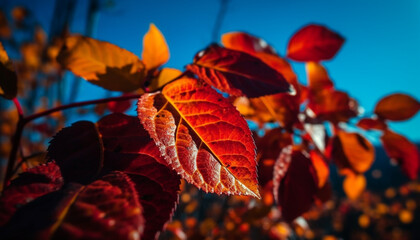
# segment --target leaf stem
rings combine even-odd
[[[12,100],[17,110],[19,117],[20,118],[18,119],[23,118],[23,110],[20,103],[16,97],[14,98],[12,99],[14,100]]]

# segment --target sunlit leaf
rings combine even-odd
[[[69,127],[64,128],[54,136],[49,145],[47,157],[51,160],[55,160],[61,171],[63,177],[66,182],[76,182],[84,184],[88,183],[94,179],[101,170],[103,165],[103,144],[96,126],[92,122],[86,121],[81,121],[74,123]]]
[[[367,118],[363,118],[358,121],[357,126],[361,128],[366,130],[370,130],[374,129],[377,130],[381,130],[383,131],[387,129],[387,125],[383,120],[379,119]]]
[[[137,56],[130,52],[110,43],[76,35],[67,38],[64,46],[61,50],[57,58],[58,62],[65,68],[70,70],[76,75],[86,79],[90,82],[109,90],[126,92],[133,91],[142,87],[144,81],[145,69],[144,65]]]
[[[165,166],[166,163],[152,139],[150,138],[137,117],[128,116],[123,114],[111,114],[101,119],[98,123],[98,129],[102,135],[105,149],[105,161],[104,168],[122,171],[132,179],[144,210],[143,215],[146,221],[144,233],[141,239],[153,239],[157,232],[162,230],[163,226],[171,217],[177,202],[180,182],[180,177],[172,170]]]
[[[193,64],[188,65],[186,68],[196,74],[200,79],[224,92],[237,96],[257,97],[272,94],[284,92],[294,92],[293,88],[285,79],[281,74],[267,65],[259,59],[248,54],[242,52],[221,47],[214,44],[200,52],[195,56]]]
[[[2,43],[0,41],[0,96],[1,96],[7,99],[13,99],[17,94],[17,76],[12,63],[3,47]]]
[[[63,184],[63,179],[61,175],[59,167],[57,166],[55,162],[52,162],[42,165],[29,169],[25,172],[21,173],[17,178],[12,181],[10,185],[5,188],[0,198],[0,226],[4,225],[10,218],[14,214],[17,209],[36,198],[46,194],[60,189]]]
[[[401,121],[406,120],[414,116],[420,109],[420,103],[414,98],[406,94],[396,93],[397,94],[392,94],[385,97],[380,100],[375,107],[374,112],[381,118],[396,121]]]
[[[245,52],[252,55],[259,52],[262,52],[270,54],[276,54],[275,50],[269,45],[268,45],[266,41],[262,39],[243,32],[230,32],[222,35],[221,41],[224,47],[231,49]]]
[[[333,88],[333,83],[330,78],[327,71],[320,63],[314,62],[307,62],[305,66],[307,75],[309,89],[312,91],[317,92],[324,89],[328,89]]]
[[[157,77],[152,79],[149,86],[146,87],[149,89],[150,93],[151,92],[155,91],[161,88],[168,83],[176,78],[182,74],[182,73],[180,70],[171,68],[163,68],[159,73]]]
[[[343,183],[343,189],[349,199],[357,199],[365,189],[366,187],[366,179],[363,174],[348,174],[344,180]]]
[[[401,167],[402,171],[411,179],[415,179],[417,178],[420,165],[420,154],[416,145],[412,143],[406,138],[403,136],[393,132],[389,130],[386,130],[381,138],[382,143],[388,156],[392,159],[396,161]]]
[[[163,87],[162,93],[145,94],[139,99],[138,108],[138,115],[143,125],[157,145],[168,164],[178,172],[183,178],[208,192],[231,194],[245,194],[259,198],[255,156],[255,145],[246,122],[232,104],[208,85],[201,85],[196,79],[183,78]]]
[[[375,150],[372,144],[365,138],[361,135],[357,133],[349,133],[341,130],[337,132],[337,134],[332,141],[332,158],[339,168],[344,170],[349,169],[358,173],[363,173],[369,170],[375,158]]]
[[[324,26],[312,24],[304,27],[294,34],[290,40],[287,49],[287,57],[296,61],[306,61],[304,62],[315,61],[328,60],[334,57],[344,42],[344,38],[343,37]]]
[[[144,223],[142,216],[142,209],[135,190],[134,185],[126,175],[120,172],[113,172],[86,186],[78,184],[71,184],[59,191],[53,192],[36,199],[18,210],[9,223],[0,230],[1,234],[6,239],[27,239],[31,238],[40,239],[131,239],[138,239],[143,231]]]
[[[144,35],[143,42],[143,46],[142,59],[146,66],[148,70],[157,68],[164,64],[168,61],[169,57],[169,49],[167,45],[166,41],[163,35],[155,25],[151,22],[148,32]]]
[[[316,173],[311,161],[307,153],[304,153],[298,150],[292,150],[291,146],[283,150],[276,162],[274,170],[274,177],[273,179],[274,189],[273,189],[275,198],[281,210],[282,216],[286,221],[290,222],[308,210],[311,206],[318,189],[318,181]]]
[[[310,158],[311,160],[318,178],[318,188],[322,188],[327,182],[329,177],[329,168],[327,164],[321,155],[317,152],[313,150],[310,153]]]

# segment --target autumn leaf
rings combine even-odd
[[[315,170],[316,174],[318,178],[318,188],[322,188],[327,182],[329,177],[329,168],[323,157],[321,156],[319,152],[316,152],[315,150],[311,150],[313,151],[310,151],[310,158],[312,162],[312,164]]]
[[[282,216],[286,221],[291,222],[310,208],[314,201],[315,196],[318,190],[318,181],[316,173],[308,154],[304,153],[299,150],[292,150],[292,146],[283,149],[276,162],[273,175],[273,190],[275,198],[282,212]]]
[[[307,62],[305,66],[307,75],[309,89],[314,92],[318,92],[325,89],[330,89],[334,87],[332,81],[329,76],[327,71],[320,63],[314,62]]]
[[[12,99],[16,97],[17,93],[17,76],[12,63],[9,59],[9,58],[1,42],[0,43],[0,96],[1,96],[7,99]]]
[[[0,231],[1,235],[6,239],[16,238],[23,239],[33,238],[42,239],[61,239],[65,238],[80,239],[126,239],[139,238],[143,230],[144,224],[144,220],[142,217],[142,209],[132,182],[124,173],[118,172],[112,172],[86,186],[74,183],[68,185],[60,191],[53,192],[43,196],[27,204],[19,209],[8,224],[3,227]]]
[[[147,87],[150,93],[151,92],[155,91],[161,88],[171,81],[180,76],[182,73],[181,71],[176,69],[170,68],[163,68],[159,73],[157,77],[153,78],[150,83]]]
[[[74,74],[83,78],[94,84],[109,90],[127,92],[137,90],[143,86],[145,71],[145,66],[137,56],[128,51],[110,43],[93,39],[92,38],[75,35],[67,38],[64,46],[57,57],[57,61],[65,68],[73,72]]]
[[[381,118],[394,121],[401,121],[409,119],[415,115],[420,109],[420,103],[414,98],[406,94],[396,93],[397,94],[392,94],[385,97],[380,100],[375,107],[374,112]]]
[[[365,130],[373,130],[371,129],[377,130],[381,130],[383,131],[387,129],[387,123],[380,119],[368,118],[363,118],[358,121],[357,126]]]
[[[420,165],[420,154],[416,145],[412,143],[406,138],[403,136],[389,130],[386,130],[380,139],[383,145],[388,156],[399,164],[401,168],[405,175],[406,175],[411,179],[415,179],[418,177],[418,173]]]
[[[348,174],[344,180],[343,183],[343,189],[346,194],[348,198],[354,200],[358,198],[366,188],[366,179],[363,174]]]
[[[252,55],[261,52],[271,54],[276,54],[275,49],[268,45],[266,41],[262,39],[243,32],[230,32],[222,35],[221,41],[223,45],[227,48],[231,49],[245,52]]]
[[[50,143],[47,156],[50,161],[55,160],[61,171],[63,177],[66,182],[77,182],[82,184],[86,184],[93,180],[98,175],[102,168],[103,164],[103,144],[96,126],[92,122],[86,121],[80,121],[75,123],[74,123],[69,127],[64,128],[54,136]]]
[[[357,133],[350,133],[340,130],[337,134],[332,141],[331,157],[337,165],[341,172],[342,171],[348,169],[357,173],[363,173],[369,170],[375,158],[375,150],[372,144],[365,138],[361,135]]]
[[[287,57],[296,61],[300,61],[307,62],[312,61],[316,62],[324,60],[328,60],[334,57],[345,41],[343,37],[324,26],[313,24],[306,26],[302,28],[292,36],[288,44],[287,51]]]
[[[195,56],[193,64],[188,65],[187,69],[196,74],[200,79],[224,92],[237,96],[257,97],[272,94],[285,92],[294,93],[294,89],[285,79],[281,74],[267,65],[259,59],[246,53],[221,47],[217,45],[213,44],[206,49],[200,52]]]
[[[59,169],[55,162],[49,162],[49,163],[32,168],[22,173],[15,179],[4,189],[0,198],[0,226],[3,226],[12,216],[18,208],[35,199],[41,196],[57,190],[61,188],[64,182]]]
[[[147,70],[155,69],[159,67],[167,62],[169,58],[169,49],[167,45],[166,41],[163,35],[155,25],[151,22],[148,32],[144,35],[143,42],[143,46],[142,59],[146,66]]]
[[[109,102],[106,104],[108,109],[113,113],[122,113],[130,109],[131,106],[132,108],[132,100],[127,100],[125,101],[113,101]],[[125,93],[121,95],[121,97],[130,95],[128,94],[130,93]]]
[[[168,164],[186,180],[207,192],[214,192],[220,194],[244,194],[259,198],[255,156],[255,146],[249,129],[246,122],[232,104],[208,85],[200,85],[196,79],[188,78],[182,78],[165,86],[162,93],[145,94],[138,101],[138,115],[143,125],[155,142]]]
[[[146,221],[144,232],[141,239],[153,239],[157,232],[162,230],[164,225],[171,217],[177,203],[180,179],[176,172],[168,168],[165,161],[161,156],[158,148],[140,123],[139,118],[120,114],[111,114],[101,119],[98,123],[98,128],[101,133],[103,139],[105,150],[105,163],[104,168],[122,171],[128,175],[135,185],[135,188],[139,196],[140,202],[143,207],[144,211],[143,215]]]
[[[3,38],[10,38],[11,34],[12,36],[12,31],[9,23],[8,22],[6,15],[3,11],[0,11],[0,37]]]

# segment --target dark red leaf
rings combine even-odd
[[[408,139],[403,136],[393,132],[389,130],[386,130],[381,138],[381,141],[384,147],[387,154],[390,158],[395,160],[401,167],[402,171],[411,179],[415,179],[418,177],[418,173],[420,165],[420,154],[418,149],[415,144],[411,143]]]
[[[67,182],[76,182],[85,184],[91,181],[95,178],[102,168],[103,162],[103,145],[97,129],[94,123],[86,121],[78,121],[80,122],[73,123],[72,126],[64,128],[54,136],[49,145],[47,157],[51,160],[55,160],[60,169],[64,179]]]
[[[140,123],[137,117],[133,117],[122,114],[111,114],[101,119],[98,123],[99,130],[102,135],[105,149],[105,158],[104,169],[114,169],[122,171],[129,175],[135,184],[135,188],[139,195],[144,211],[143,215],[146,221],[145,230],[142,239],[153,239],[157,232],[162,230],[163,226],[170,218],[177,203],[180,179],[176,172],[165,166],[166,162],[161,156],[158,148]]]
[[[0,200],[0,226],[5,224],[15,212],[20,207],[43,195],[60,189],[63,184],[63,179],[61,176],[60,170],[54,161],[49,163],[32,168],[27,171],[22,173],[7,186],[2,193]]]
[[[196,79],[188,78],[183,78],[166,85],[161,93],[144,94],[139,100],[138,107],[138,115],[144,126],[158,146],[167,163],[186,179],[187,181],[208,192],[214,192],[218,194],[242,194],[259,197],[255,155],[255,145],[247,123],[231,103],[208,85],[201,85]]]
[[[345,41],[343,37],[324,26],[312,24],[304,27],[294,34],[290,40],[287,49],[287,57],[296,61],[302,61],[306,62],[313,61],[317,62],[323,60],[328,60],[335,56],[335,55],[341,47],[344,42]]]
[[[383,131],[387,129],[387,123],[380,119],[365,118],[358,120],[357,126],[361,128],[366,130],[370,130],[374,129],[377,130],[381,130]]]
[[[139,239],[144,227],[144,220],[142,216],[143,212],[135,190],[134,185],[126,175],[120,172],[113,172],[97,180],[86,186],[75,183],[71,183],[61,190],[53,192],[38,198],[18,210],[7,225],[0,229],[0,234],[6,239]]]
[[[294,93],[294,89],[279,72],[271,68],[258,58],[243,52],[225,48],[215,45],[211,46],[200,52],[195,56],[193,64],[188,65],[187,69],[191,71],[208,84],[217,88],[222,91],[230,94],[236,96],[258,97],[272,94],[285,92]]]
[[[406,94],[396,93],[397,94],[392,94],[385,97],[380,100],[375,107],[374,112],[381,118],[396,121],[401,121],[409,119],[415,115],[420,109],[420,103],[414,98]]]
[[[113,113],[122,113],[128,110],[132,105],[132,100],[128,100],[124,101],[120,101],[108,102],[107,105],[108,109]],[[124,93],[124,94],[120,96],[125,96],[130,94]]]
[[[316,173],[308,154],[297,150],[292,151],[292,147],[290,146],[283,150],[276,162],[274,170],[273,187],[274,195],[277,202],[282,213],[282,217],[287,221],[290,222],[305,212],[310,208],[314,201],[315,196],[318,191],[318,181]]]

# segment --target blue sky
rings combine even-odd
[[[263,38],[274,47],[282,56],[285,52],[288,41],[295,31],[309,23],[323,24],[336,31],[347,39],[337,56],[325,64],[337,88],[347,92],[363,106],[367,112],[371,112],[379,98],[391,93],[400,92],[410,94],[419,100],[420,40],[420,0],[392,1],[384,0],[322,1],[302,1],[276,0],[269,1],[229,0],[227,10],[220,32],[245,31]],[[221,1],[185,0],[174,1],[170,0],[114,0],[114,6],[101,11],[96,26],[95,38],[108,41],[133,52],[140,56],[142,48],[142,38],[151,22],[155,23],[165,36],[171,51],[171,59],[166,66],[181,69],[193,59],[194,54],[212,42],[212,32]],[[41,21],[43,26],[48,30],[51,19],[54,5],[54,0],[42,0],[32,1],[16,0],[10,1],[0,0],[3,6],[21,4],[30,7]],[[420,142],[420,113],[407,122],[394,123],[390,126],[396,131],[404,134],[411,140]],[[73,32],[83,32],[86,14],[86,1],[79,1],[72,28]],[[96,98],[89,93],[96,90],[100,98],[103,92],[93,85],[83,83],[83,90],[80,95],[82,100]],[[293,67],[302,83],[307,82],[303,63],[293,63]]]

